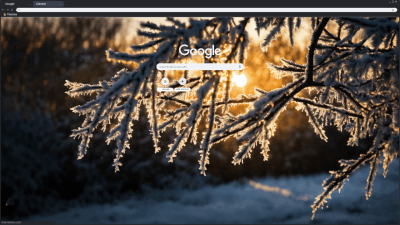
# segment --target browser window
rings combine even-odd
[[[1,1],[1,224],[75,224],[224,223],[235,224],[312,223],[357,224],[374,223],[399,223],[399,38],[399,16],[397,0],[371,1],[250,1],[243,2],[115,1]]]

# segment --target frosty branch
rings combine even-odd
[[[264,160],[268,160],[269,142],[276,130],[276,120],[287,107],[289,103],[296,103],[296,109],[305,112],[317,135],[323,140],[328,141],[325,131],[325,126],[334,125],[341,131],[346,130],[351,134],[348,145],[358,145],[359,140],[368,136],[374,139],[374,145],[356,160],[341,160],[342,171],[331,172],[331,177],[324,182],[323,186],[325,190],[316,200],[312,207],[313,213],[324,204],[334,190],[340,190],[346,180],[360,165],[371,162],[371,172],[367,180],[366,198],[371,196],[372,184],[378,165],[382,162],[385,176],[392,160],[399,155],[399,51],[398,44],[399,20],[391,18],[254,18],[257,32],[266,31],[267,34],[260,47],[267,49],[280,33],[287,33],[291,45],[295,44],[294,34],[303,26],[311,26],[313,31],[308,49],[307,63],[302,65],[283,58],[281,66],[269,64],[269,68],[279,78],[286,76],[292,77],[292,81],[283,87],[270,91],[255,88],[256,95],[240,95],[235,98],[230,98],[232,72],[225,71],[200,71],[196,73],[183,73],[187,80],[185,87],[191,87],[190,93],[179,93],[157,92],[157,85],[165,74],[156,70],[156,64],[164,62],[184,62],[192,58],[190,54],[185,56],[179,54],[178,47],[184,44],[191,48],[206,48],[212,46],[222,49],[222,54],[200,59],[205,63],[247,62],[246,49],[249,42],[248,25],[254,19],[248,18],[239,19],[235,18],[191,19],[186,23],[170,18],[166,18],[172,25],[158,25],[150,22],[142,23],[137,35],[148,38],[148,43],[132,46],[135,54],[121,53],[107,50],[108,60],[138,62],[139,66],[132,71],[122,70],[108,81],[102,81],[97,85],[83,84],[66,81],[67,94],[74,96],[97,94],[97,98],[82,105],[71,108],[75,112],[86,116],[81,128],[73,130],[72,137],[81,139],[78,154],[78,160],[85,155],[94,131],[100,124],[105,132],[114,118],[118,122],[110,131],[105,142],[116,141],[116,157],[113,162],[117,172],[122,164],[120,160],[129,145],[132,129],[132,121],[139,119],[139,108],[142,103],[146,106],[156,153],[160,151],[159,142],[160,134],[168,128],[174,128],[177,136],[166,154],[171,163],[188,142],[197,145],[198,126],[203,117],[208,126],[202,137],[199,149],[201,174],[206,175],[206,169],[213,145],[234,136],[241,145],[233,157],[233,164],[242,164],[244,159],[249,158],[256,145],[260,145]],[[247,107],[247,112],[235,116],[229,112],[229,107],[241,104]],[[300,97],[299,94],[305,91],[313,92],[314,99]],[[171,105],[178,106],[173,111],[167,108]],[[170,87],[176,87],[180,85],[175,82]]]

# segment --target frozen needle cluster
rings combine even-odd
[[[173,18],[167,18],[171,25],[159,25],[148,22],[142,23],[137,35],[148,38],[148,43],[132,46],[135,54],[119,53],[108,49],[107,56],[110,60],[139,62],[139,66],[132,71],[120,70],[110,81],[103,81],[96,85],[82,84],[66,81],[69,96],[90,95],[96,93],[97,98],[82,105],[71,108],[74,112],[84,115],[85,119],[81,127],[73,131],[72,137],[82,139],[79,148],[78,159],[82,158],[87,151],[94,130],[100,126],[103,131],[107,131],[112,119],[117,119],[117,124],[109,132],[106,142],[116,141],[116,157],[113,162],[117,172],[122,164],[120,160],[129,145],[129,139],[133,130],[131,121],[139,119],[139,108],[142,103],[146,106],[156,153],[160,151],[159,143],[160,133],[170,127],[175,129],[177,136],[166,154],[171,163],[183,147],[189,142],[196,143],[199,124],[204,116],[207,129],[199,144],[200,170],[205,176],[212,145],[234,136],[241,144],[233,158],[232,163],[237,164],[243,163],[243,159],[250,158],[252,151],[257,144],[261,146],[264,161],[268,159],[269,141],[276,129],[276,120],[291,102],[297,103],[297,109],[305,112],[317,135],[323,140],[328,141],[324,128],[329,125],[335,125],[340,131],[347,130],[351,135],[347,145],[357,145],[360,139],[370,136],[374,138],[373,146],[357,159],[339,161],[344,169],[331,172],[331,177],[323,183],[324,191],[316,200],[312,207],[313,213],[324,204],[334,190],[340,190],[344,183],[355,170],[365,163],[371,163],[371,171],[367,181],[367,199],[371,194],[373,181],[379,164],[383,165],[385,176],[391,161],[399,154],[399,50],[398,45],[399,23],[397,18],[246,18],[238,20],[233,18],[191,19],[186,24]],[[277,36],[285,32],[289,35],[290,44],[294,45],[293,34],[298,31],[302,23],[309,23],[313,31],[309,45],[306,65],[301,65],[282,58],[283,66],[269,65],[277,77],[292,76],[292,82],[281,88],[269,92],[256,88],[256,95],[229,97],[232,81],[230,71],[202,71],[198,73],[188,74],[186,87],[191,87],[191,92],[187,94],[183,92],[157,92],[157,86],[164,74],[156,69],[157,63],[181,61],[190,58],[190,54],[184,56],[179,54],[178,47],[184,43],[191,48],[207,48],[213,45],[221,49],[223,54],[203,59],[204,63],[224,63],[231,62],[246,63],[246,50],[249,40],[246,29],[251,22],[255,22],[257,31],[266,30],[268,34],[260,46],[267,47],[273,43]],[[249,107],[245,113],[234,116],[228,112],[230,105],[244,104]],[[302,98],[297,95],[304,90],[318,94],[314,99]],[[166,109],[166,104],[174,104],[178,106],[174,111]],[[172,82],[171,88],[180,85]]]

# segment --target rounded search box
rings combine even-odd
[[[245,66],[241,63],[160,63],[158,64],[157,65],[157,69],[160,70],[243,70]]]

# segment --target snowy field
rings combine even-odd
[[[336,190],[328,201],[328,207],[317,211],[315,218],[311,220],[311,206],[316,196],[322,192],[321,184],[329,175],[325,174],[274,179],[270,178],[251,180],[244,184],[240,184],[236,182],[216,187],[206,187],[193,191],[184,190],[152,191],[140,199],[135,197],[113,204],[94,205],[85,207],[78,207],[52,215],[33,216],[29,220],[37,221],[55,221],[62,224],[67,223],[121,223],[125,224],[136,223],[267,223],[351,223],[360,224],[364,223],[379,224],[386,223],[399,224],[399,163],[396,159],[390,166],[388,176],[383,179],[381,167],[374,183],[371,198],[367,201],[365,197],[366,180],[369,172],[369,165],[361,168],[348,180],[339,194]]]

